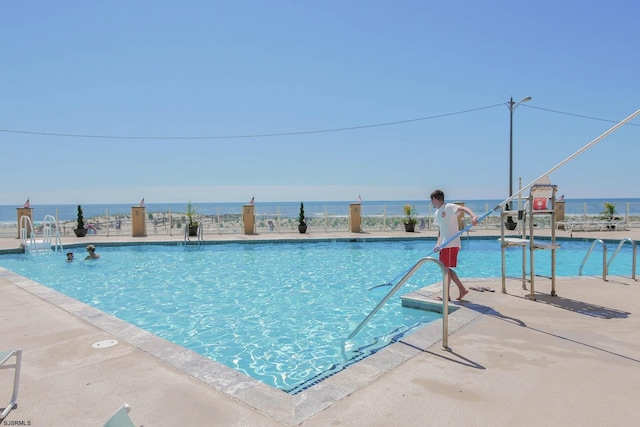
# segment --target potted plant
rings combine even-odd
[[[188,235],[191,236],[197,236],[199,224],[195,217],[196,215],[197,207],[192,205],[191,200],[187,204],[186,211],[185,215],[187,219]]]
[[[80,204],[77,207],[77,227],[78,228],[74,229],[74,232],[77,237],[85,237],[88,231],[84,224],[83,212]]]
[[[615,215],[616,208],[615,204],[609,202],[605,202],[604,205],[605,210],[601,213],[605,218],[609,220],[613,220]]]
[[[298,220],[299,223],[298,228],[299,232],[302,234],[306,233],[307,227],[306,220],[305,222],[304,206],[302,202],[301,202],[300,206],[300,210]]]
[[[612,203],[608,202],[605,202],[604,205],[605,210],[602,213],[603,217],[608,221],[613,221],[618,218],[615,217],[616,209],[616,205]],[[607,227],[609,229],[615,229],[616,226],[613,224],[608,224]]]
[[[403,211],[405,215],[404,222],[406,232],[414,232],[417,221],[415,217],[416,214],[415,205],[405,204],[403,207]]]

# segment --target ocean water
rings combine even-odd
[[[616,211],[618,215],[640,216],[640,198],[621,198],[599,199],[565,199],[565,215],[597,215],[604,211],[604,202],[616,204]],[[415,206],[418,217],[432,216],[434,210],[429,200],[407,200],[403,201],[362,201],[362,216],[403,216],[403,204],[408,203]],[[348,216],[350,201],[304,201],[305,215],[310,218],[328,215]],[[34,222],[41,221],[45,215],[58,215],[59,221],[71,221],[77,218],[77,205],[62,204],[58,205],[32,205]],[[257,202],[254,207],[257,215],[266,214],[273,215],[278,214],[283,217],[298,217],[300,202]],[[87,204],[82,206],[85,219],[105,215],[107,208],[110,217],[130,215],[132,204]],[[242,214],[243,203],[192,202],[200,214],[209,216],[213,215]],[[174,214],[184,213],[186,209],[186,202],[182,203],[149,203],[145,205],[147,213],[161,213],[170,211]],[[463,200],[462,202],[480,215],[489,211],[502,201],[496,199]],[[0,205],[0,223],[17,223],[17,208],[22,206]]]

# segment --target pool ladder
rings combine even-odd
[[[202,220],[201,222],[200,220],[198,225],[196,237],[198,246],[203,240]],[[191,239],[189,235],[189,228],[187,224],[185,224],[184,237],[184,243],[185,247],[190,241],[191,243]]]
[[[443,275],[443,312],[442,310],[443,318],[443,349],[450,351],[448,344],[448,334],[449,290],[447,284],[448,280],[448,269],[438,260],[431,257],[425,257],[416,262],[404,275],[400,280],[387,294],[369,314],[353,331],[346,340],[350,340],[356,336],[360,331],[379,310],[408,280],[425,262],[433,262],[439,266]]]
[[[62,252],[63,247],[61,241],[58,224],[56,218],[51,215],[45,215],[42,225],[43,236],[41,240],[36,240],[36,233],[32,222],[30,216],[22,215],[20,219],[19,229],[21,244],[25,251],[37,254],[41,251],[49,251],[53,250],[57,253]],[[53,232],[55,229],[55,236]]]
[[[636,272],[637,246],[635,241],[630,238],[626,238],[620,241],[616,249],[607,262],[607,249],[606,245],[602,239],[598,239],[594,240],[583,261],[579,269],[579,276],[582,275],[583,268],[596,245],[601,244],[603,248],[603,264],[602,277],[605,282],[607,279],[608,271],[613,261],[625,243],[628,242],[632,245],[632,269],[631,278],[636,281]]]

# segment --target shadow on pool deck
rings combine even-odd
[[[640,284],[632,279],[616,277],[605,283],[600,277],[557,278],[558,297],[548,296],[548,280],[536,281],[537,301],[530,301],[518,281],[507,281],[507,292],[470,292],[450,319],[449,352],[442,349],[442,322],[435,322],[344,371],[295,396],[281,392],[6,270],[0,270],[1,349],[22,348],[24,352],[18,406],[5,421],[28,422],[33,426],[57,425],[74,426],[101,425],[124,401],[132,405],[131,417],[137,425],[153,426],[248,425],[253,426],[298,425],[424,425],[427,419],[431,424],[512,425],[636,425],[637,385],[640,381]],[[115,339],[120,342],[116,346],[95,349],[92,343]],[[8,388],[4,371],[0,371],[0,400]],[[500,279],[477,281],[494,289],[501,289]],[[425,292],[438,291],[437,284]],[[473,286],[474,280],[462,279]]]
[[[604,319],[627,318],[631,313],[621,310],[596,304],[584,303],[586,302],[559,297],[561,296],[538,295],[536,300],[555,307],[571,311],[585,315]]]

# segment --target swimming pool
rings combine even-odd
[[[388,282],[432,250],[433,240],[412,241],[224,244],[183,247],[155,245],[100,247],[101,260],[67,263],[63,255],[1,255],[0,265],[13,271],[235,369],[276,388],[294,394],[372,353],[421,325],[439,318],[439,314],[401,307],[398,296],[392,298],[355,339],[346,361],[342,355],[344,340],[388,291],[388,287],[369,290],[372,286]],[[458,270],[460,277],[496,277],[501,275],[500,247],[496,238],[465,240]],[[558,253],[558,275],[575,275],[591,242],[562,242],[562,249]],[[402,290],[402,294],[441,280],[441,273],[435,265],[425,265]],[[507,252],[508,275],[518,276],[521,263],[521,249]],[[545,275],[550,270],[548,253],[540,250],[536,257],[536,273]],[[598,256],[593,254],[584,274],[597,275],[601,273]],[[630,265],[631,250],[622,250],[615,265]]]

